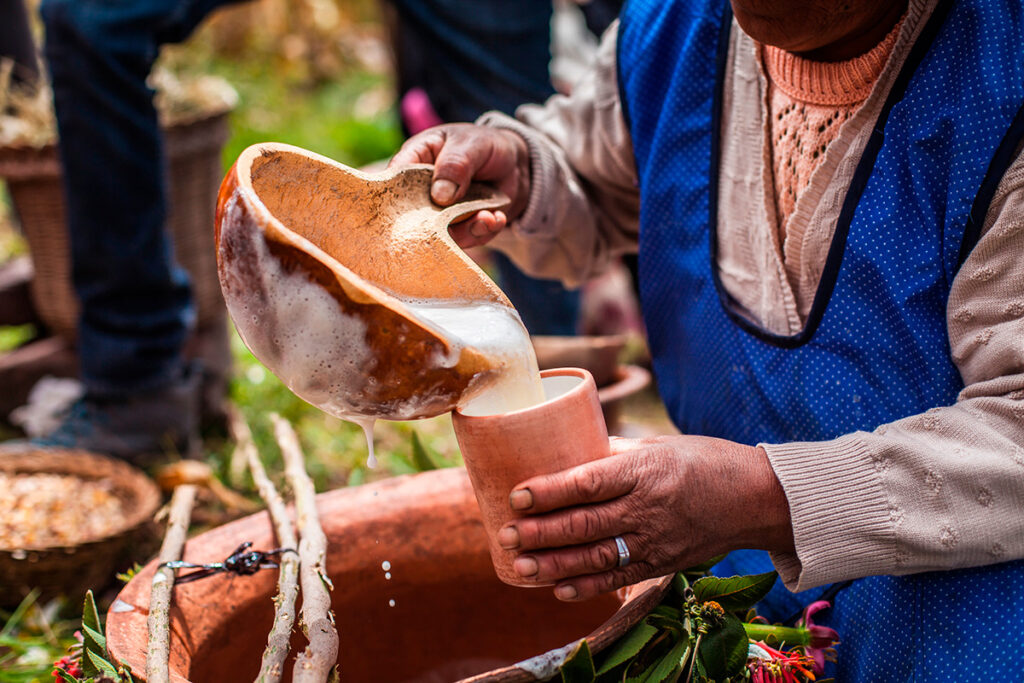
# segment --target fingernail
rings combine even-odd
[[[440,204],[446,204],[452,201],[458,186],[452,181],[444,179],[440,179],[433,182],[431,190],[431,194],[434,201]]]
[[[510,507],[514,510],[525,510],[533,506],[532,492],[528,489],[522,489],[511,492],[509,499]]]
[[[554,593],[556,597],[561,600],[573,600],[579,595],[575,587],[571,585],[560,585],[555,588]]]
[[[488,231],[483,221],[478,219],[471,222],[470,227],[470,234],[478,238],[486,237]]]
[[[517,528],[513,526],[510,526],[500,529],[497,535],[497,539],[500,546],[505,549],[510,550],[517,548],[520,544],[520,537]]]
[[[515,559],[513,563],[513,568],[521,577],[531,577],[538,573],[539,567],[536,559],[530,556],[523,556]]]

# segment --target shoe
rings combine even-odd
[[[173,453],[187,458],[199,453],[198,417],[201,397],[201,372],[195,367],[188,367],[182,378],[162,390],[116,398],[103,398],[86,395],[74,403],[58,427],[48,436],[31,439],[27,444],[34,447],[76,449],[109,455],[139,465],[150,465]]]

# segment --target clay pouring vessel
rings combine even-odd
[[[508,205],[508,198],[491,186],[473,184],[461,202],[443,209],[429,199],[432,166],[419,165],[369,174],[288,144],[265,143],[246,148],[224,179],[218,198],[216,229],[218,272],[227,307],[245,344],[300,397],[335,415],[402,420],[440,415],[484,388],[501,363],[480,351],[452,343],[439,328],[411,313],[405,303],[429,300],[488,302],[513,308],[505,296],[448,235],[448,225],[481,209],[499,209]]]

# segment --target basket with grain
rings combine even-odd
[[[161,502],[159,489],[144,473],[127,463],[104,456],[79,451],[27,448],[0,454],[0,562],[0,606],[9,607],[17,603],[34,588],[39,588],[43,599],[60,595],[77,596],[89,587],[99,589],[110,584],[116,572],[126,570],[134,560],[143,559],[160,539],[154,531],[152,519]]]

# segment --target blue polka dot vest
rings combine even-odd
[[[670,414],[683,432],[721,437],[744,443],[826,440],[953,403],[963,385],[947,344],[946,305],[951,281],[977,239],[987,207],[1024,134],[1024,11],[1019,3],[974,0],[941,3],[929,19],[893,87],[843,204],[823,276],[804,331],[792,336],[774,336],[734,312],[733,301],[717,280],[715,243],[721,92],[731,20],[728,3],[717,0],[631,0],[624,9],[619,36],[619,80],[634,145],[641,197],[640,258],[641,295],[658,384]],[[1024,681],[1024,561],[964,570],[860,579],[836,594],[834,607],[823,621],[840,631],[839,661],[828,671],[841,681],[890,682]],[[778,584],[763,606],[769,619],[783,619],[821,594],[821,588],[794,596]],[[750,573],[771,568],[766,553],[738,550],[716,571]]]

